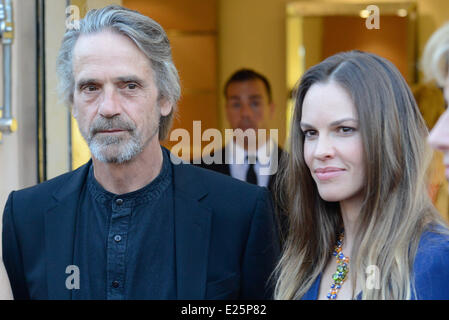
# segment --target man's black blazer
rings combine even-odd
[[[217,172],[230,176],[230,168],[229,164],[224,163],[226,158],[225,153],[226,148],[223,148],[217,151],[221,153],[221,163],[217,164],[217,163],[206,164],[202,159],[198,160],[201,162],[197,166]],[[285,213],[281,213],[279,209],[275,216],[275,220],[279,234],[278,236],[280,239],[281,247],[283,244],[288,231],[288,219]],[[278,171],[272,175],[270,175],[267,188],[268,188],[274,198],[274,193],[278,191],[274,189],[274,184]],[[281,164],[281,157],[285,151],[278,146],[278,169]],[[214,154],[210,155],[213,157]]]
[[[272,286],[267,281],[278,259],[279,247],[273,216],[272,202],[268,191],[211,171],[186,164],[173,165],[177,299],[260,299],[271,298]],[[80,168],[33,187],[10,193],[3,215],[3,258],[15,299],[71,299],[71,291],[66,286],[66,268],[73,264],[74,241],[78,199],[90,165],[91,161]]]

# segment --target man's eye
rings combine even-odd
[[[128,89],[132,90],[137,89],[137,84],[133,83],[129,83],[126,85],[127,89]]]
[[[84,87],[83,90],[84,91],[93,92],[97,90],[98,90],[97,86],[93,85],[88,85]]]

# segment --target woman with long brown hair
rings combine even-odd
[[[432,205],[426,191],[425,175],[429,157],[426,143],[427,129],[405,80],[390,62],[373,54],[352,51],[335,55],[308,70],[301,79],[295,94],[295,106],[290,135],[290,155],[283,158],[275,195],[278,208],[288,216],[289,228],[282,257],[275,272],[276,280],[275,299],[449,299],[449,232],[446,225]]]

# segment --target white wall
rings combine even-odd
[[[18,120],[18,129],[15,133],[8,135],[3,135],[3,139],[0,145],[0,213],[2,213],[7,197],[11,191],[36,184],[37,180],[36,131],[36,84],[35,65],[36,57],[35,38],[36,34],[35,9],[35,1],[13,0],[15,36],[12,51],[12,96],[13,116]]]

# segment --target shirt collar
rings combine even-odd
[[[247,151],[242,147],[238,144],[235,143],[233,139],[226,145],[226,163],[235,164],[246,164]],[[271,137],[270,137],[267,142],[258,148],[256,152],[257,156],[257,162],[263,165],[268,165],[272,156],[275,145]]]
[[[171,168],[169,156],[166,151],[162,147],[163,159],[162,167],[157,177],[148,184],[140,189],[135,191],[120,195],[117,195],[104,189],[96,179],[93,170],[93,163],[90,168],[87,179],[87,186],[89,191],[96,200],[104,204],[108,204],[109,202],[119,198],[123,200],[123,207],[128,207],[153,200],[159,198],[161,194],[171,182]]]

